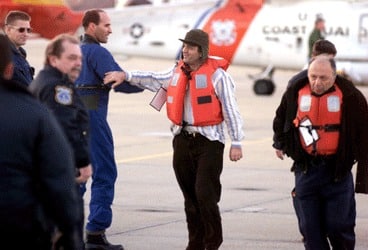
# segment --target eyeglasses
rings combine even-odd
[[[26,31],[27,33],[31,33],[32,32],[32,28],[19,27],[11,25],[7,25],[10,26],[12,28],[13,28],[19,32],[20,33],[24,33]]]

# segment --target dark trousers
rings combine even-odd
[[[353,250],[355,246],[355,234],[354,230],[356,215],[354,188],[352,173],[347,174],[344,178],[338,181],[334,180],[332,172],[333,167],[327,162],[322,160],[317,162],[310,162],[306,172],[300,171],[296,171],[295,175],[296,193],[295,199],[296,204],[295,208],[299,219],[299,227],[304,237],[305,250],[330,250],[330,246],[335,250]]]
[[[184,196],[184,202],[188,231],[189,242],[187,249],[188,250],[218,249],[223,240],[221,217],[218,205],[221,194],[221,188],[220,177],[223,166],[223,159],[224,145],[218,141],[210,141],[205,137],[198,134],[195,137],[181,133],[174,138],[173,143],[174,152],[173,159],[173,165],[177,181]]]
[[[300,206],[298,201],[298,197],[296,195],[295,187],[294,187],[291,192],[291,196],[293,205],[295,212],[295,213],[297,217],[299,227],[299,231],[303,237],[302,239],[304,242],[304,238],[302,229],[300,227],[300,218],[299,214]]]
[[[78,185],[78,190],[77,190],[79,195],[78,200],[79,208],[80,208],[79,212],[78,229],[78,233],[79,237],[82,241],[81,243],[84,247],[84,240],[83,242],[84,236],[84,226],[85,228],[84,221],[85,217],[84,212],[84,203],[83,194],[80,190],[82,185]]]

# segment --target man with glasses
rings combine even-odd
[[[25,49],[21,47],[25,45],[28,38],[32,30],[30,26],[31,17],[27,13],[20,11],[10,11],[7,15],[5,19],[5,32],[12,45],[12,58],[14,66],[14,71],[12,80],[20,83],[26,86],[30,84],[33,79],[34,73],[34,68],[30,66],[26,58],[26,53]]]

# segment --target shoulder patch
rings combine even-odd
[[[70,88],[63,86],[56,86],[55,89],[55,101],[63,105],[69,105],[73,103],[72,94],[73,94],[73,90]]]

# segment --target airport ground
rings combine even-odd
[[[106,233],[111,242],[124,244],[126,250],[184,250],[187,242],[187,233],[182,194],[177,185],[172,167],[172,154],[170,126],[164,110],[158,112],[148,105],[154,94],[148,91],[138,94],[111,93],[108,117],[114,136],[116,161],[118,165],[118,175],[113,212],[114,216],[111,228]],[[223,250],[291,250],[304,249],[298,229],[290,195],[294,180],[290,169],[291,159],[278,160],[272,147],[272,119],[288,80],[296,71],[276,71],[274,77],[277,87],[273,96],[256,96],[252,89],[253,84],[247,75],[258,73],[259,69],[231,65],[228,71],[235,80],[237,87],[236,95],[245,126],[245,138],[243,142],[243,159],[235,163],[228,160],[229,142],[225,148],[224,168],[222,175],[222,198],[219,204],[221,209],[224,235]],[[368,195],[356,194],[357,209],[356,230],[356,250],[368,250]],[[163,70],[172,66],[173,61],[167,60],[135,58],[125,58],[117,56],[120,65],[127,70]],[[30,63],[39,71],[43,64],[46,41],[41,39],[34,39],[29,41],[26,47]],[[86,215],[88,215],[89,191],[85,198]],[[359,87],[366,97],[368,97],[368,87]]]

